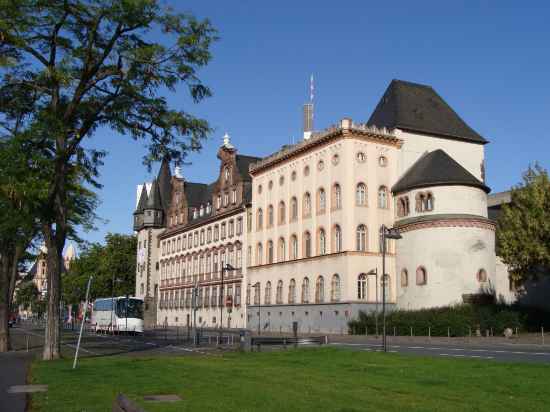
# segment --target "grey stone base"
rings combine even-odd
[[[367,303],[344,303],[310,304],[288,305],[248,305],[247,310],[247,328],[257,333],[259,326],[262,333],[293,333],[293,322],[298,322],[298,333],[327,333],[348,334],[348,321],[358,318],[359,311],[371,312],[382,311],[382,305]],[[394,304],[386,304],[386,311],[394,309]]]

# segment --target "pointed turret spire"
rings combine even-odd
[[[150,191],[145,209],[163,210],[163,206],[160,189],[160,186],[155,178],[152,183]]]
[[[146,183],[145,182],[142,186],[141,194],[140,195],[136,209],[135,213],[142,213],[145,208],[147,204],[148,199],[146,187]]]
[[[161,165],[157,179],[158,187],[160,194],[160,200],[166,212],[167,212],[171,202],[171,176],[170,164],[168,158],[164,157],[162,161]]]

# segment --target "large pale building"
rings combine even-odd
[[[199,287],[197,321],[206,326],[219,326],[219,318],[220,290],[220,266],[224,261],[236,268],[222,293],[230,295],[231,322],[225,311],[223,326],[246,326],[271,331],[288,331],[296,321],[301,332],[347,332],[347,323],[361,311],[379,310],[383,290],[390,307],[412,309],[446,305],[468,301],[505,283],[498,276],[495,266],[494,224],[487,216],[487,187],[484,182],[484,147],[487,141],[466,124],[430,86],[393,80],[367,122],[359,123],[347,118],[323,131],[311,131],[311,118],[306,119],[304,139],[263,158],[239,156],[226,138],[219,151],[220,165],[218,180],[211,185],[188,183],[182,178],[172,177],[168,165],[164,162],[156,182],[143,185],[135,214],[135,228],[138,233],[138,273],[136,279],[136,295],[152,298],[156,323],[189,324],[192,315],[190,291],[195,284]],[[382,225],[398,229],[403,239],[387,241],[386,279],[383,283],[380,232]]]

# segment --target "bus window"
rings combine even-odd
[[[127,318],[125,317],[132,318],[143,319],[143,301],[135,299],[120,299],[117,301],[116,312],[116,316],[119,318]],[[126,304],[128,301],[127,312],[126,311]]]

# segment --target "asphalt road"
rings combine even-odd
[[[398,343],[389,343],[387,347],[388,352],[415,355],[440,357],[449,358],[463,358],[500,361],[509,362],[530,362],[550,364],[550,348],[546,346],[531,344],[516,344],[494,343],[482,345],[483,344],[458,344],[437,342],[432,344],[431,342],[421,343],[416,342],[408,344],[403,342]],[[382,346],[380,342],[375,340],[369,341],[363,342],[335,342],[329,344],[331,345],[352,350],[369,351],[382,351]]]
[[[15,394],[8,393],[8,389],[12,386],[17,385],[25,385],[26,381],[26,374],[28,365],[32,359],[32,354],[24,352],[10,352],[6,353],[0,353],[0,411],[5,412],[24,412],[26,405],[26,394],[19,393]]]

